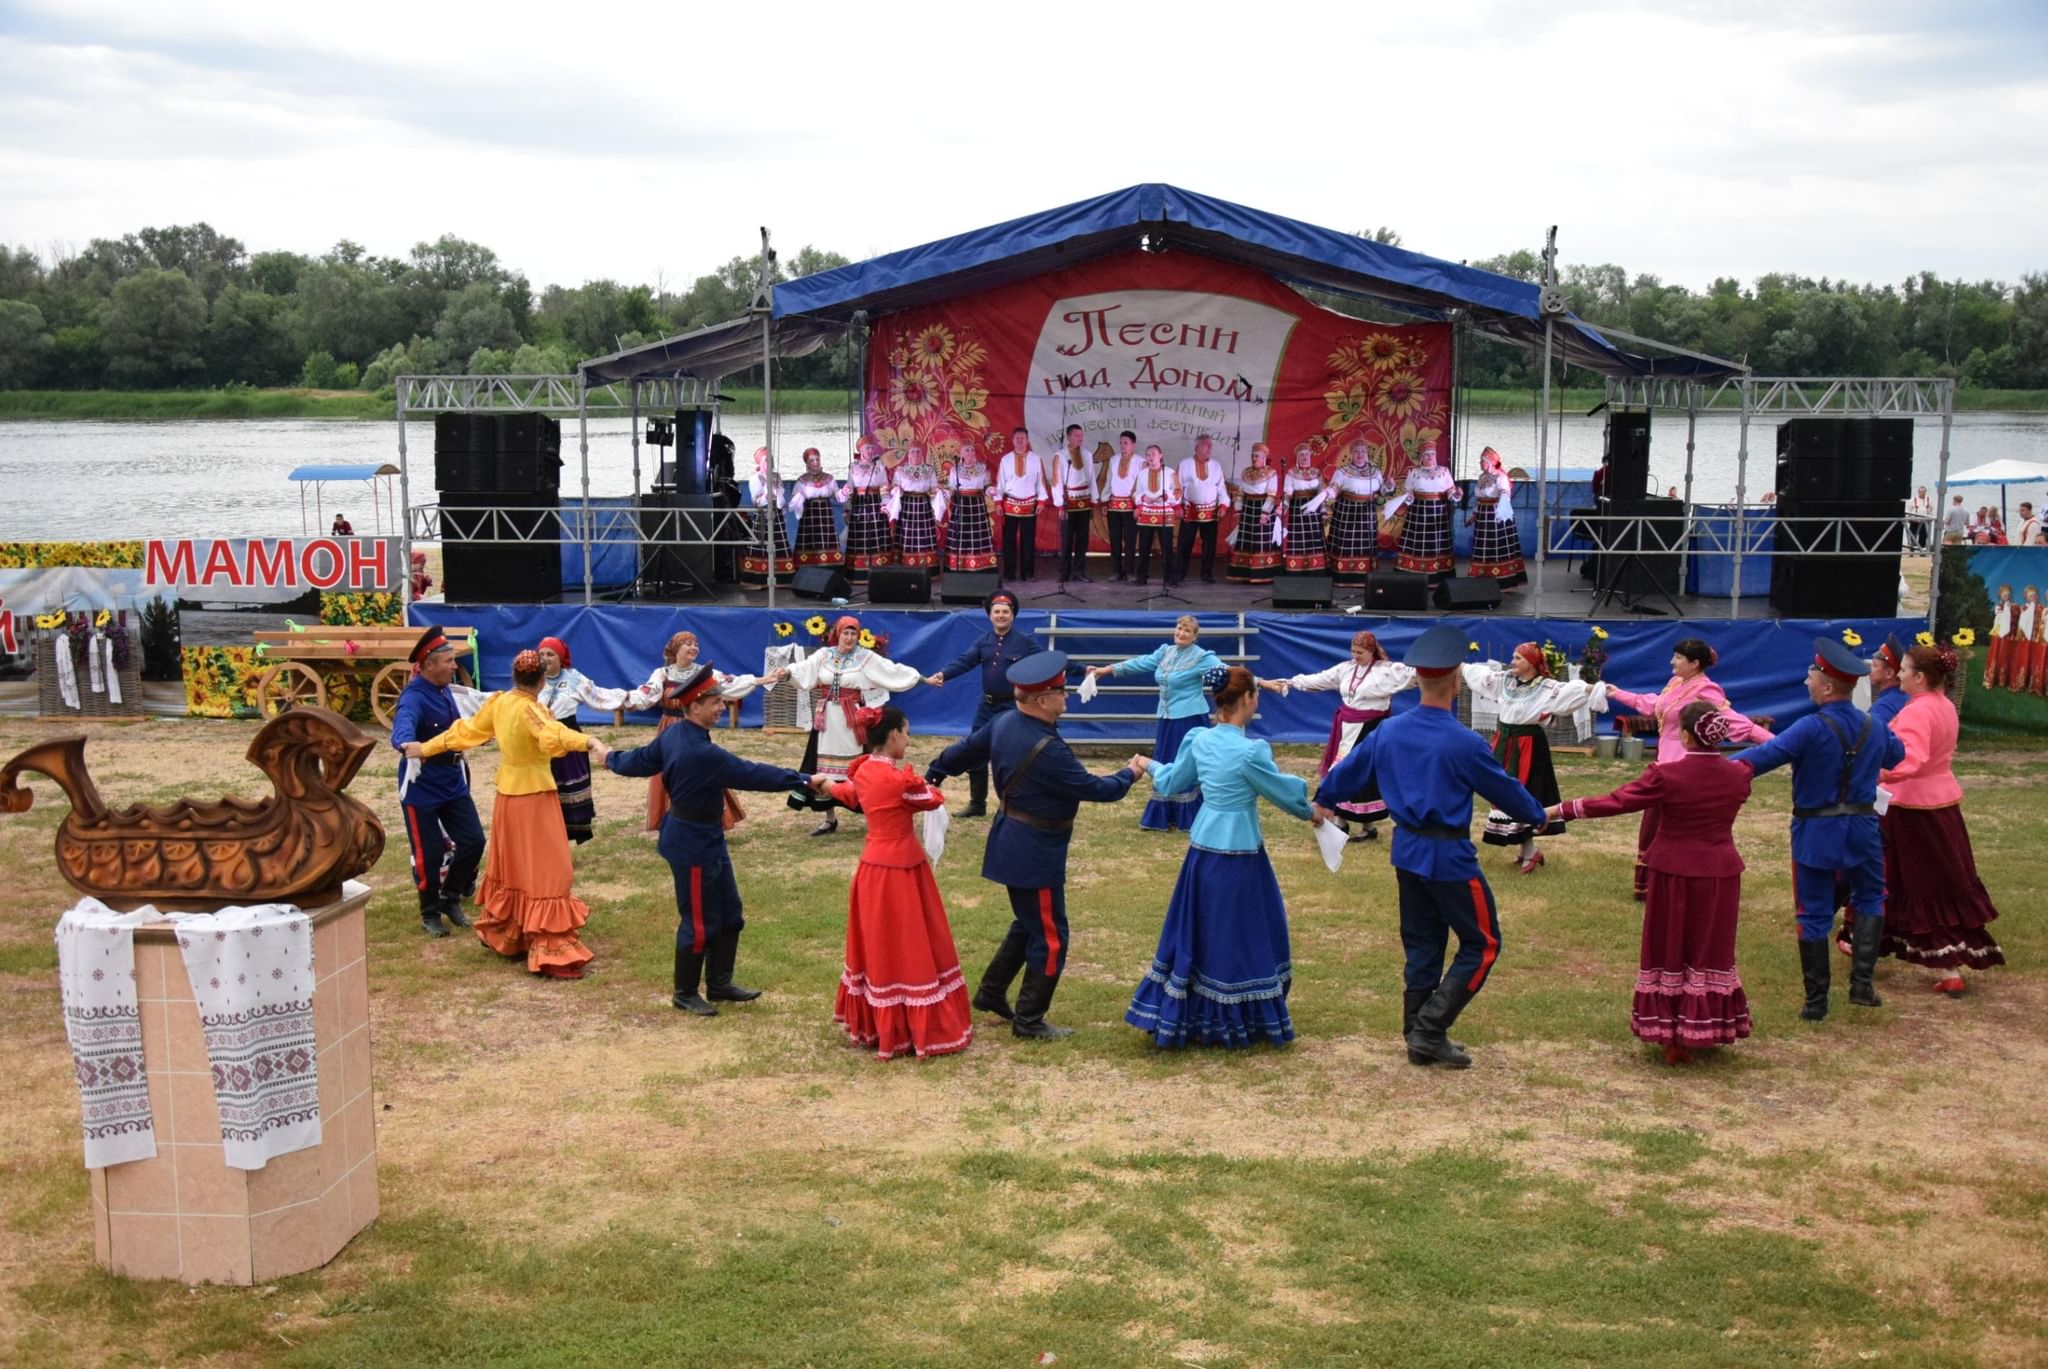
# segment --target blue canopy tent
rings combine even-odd
[[[323,518],[322,501],[326,485],[331,482],[360,482],[368,485],[374,535],[383,535],[386,514],[390,514],[393,536],[404,526],[398,515],[392,478],[400,474],[399,466],[386,462],[354,464],[318,464],[298,466],[286,478],[300,485],[302,535],[314,535],[327,530],[318,526]],[[307,522],[306,487],[312,486],[314,499],[312,522]]]

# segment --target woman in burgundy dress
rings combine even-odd
[[[858,711],[866,733],[865,753],[849,763],[845,778],[830,785],[835,800],[867,815],[867,834],[851,889],[844,966],[833,1014],[853,1044],[871,1046],[882,1060],[913,1050],[918,1057],[963,1051],[973,1035],[969,1000],[945,910],[924,849],[912,825],[912,813],[940,808],[944,798],[904,762],[909,732],[905,715],[893,706]]]
[[[1685,705],[1679,720],[1686,750],[1682,758],[1652,765],[1638,778],[1605,796],[1565,801],[1548,809],[1552,821],[1613,816],[1630,812],[1656,812],[1660,818],[1645,856],[1649,874],[1639,967],[1631,1015],[1631,1032],[1646,1042],[1663,1046],[1665,1062],[1676,1065],[1690,1058],[1692,1049],[1729,1044],[1751,1034],[1751,1018],[1734,960],[1743,863],[1732,838],[1733,823],[1751,789],[1750,773],[1717,752],[1731,731],[1729,716],[1712,702],[1696,700]]]

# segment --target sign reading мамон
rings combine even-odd
[[[179,590],[186,596],[220,600],[272,600],[310,590],[352,593],[391,591],[400,588],[400,542],[397,538],[314,537],[269,539],[152,539],[146,543],[144,581],[148,587]]]

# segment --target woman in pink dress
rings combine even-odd
[[[1718,661],[1717,653],[1702,639],[1688,638],[1676,643],[1670,663],[1673,676],[1657,694],[1638,694],[1610,686],[1607,696],[1610,707],[1618,705],[1656,720],[1660,732],[1655,764],[1682,759],[1687,753],[1681,721],[1686,704],[1696,701],[1708,702],[1727,715],[1729,740],[1756,743],[1770,740],[1773,734],[1732,709],[1723,691],[1705,672]],[[1644,858],[1657,833],[1658,807],[1644,809],[1634,874],[1634,897],[1644,902],[1648,886],[1649,867]]]
[[[843,972],[833,1012],[853,1045],[872,1046],[882,1060],[913,1050],[918,1057],[963,1051],[973,1036],[969,1000],[944,907],[923,847],[912,827],[912,813],[941,808],[944,798],[904,761],[910,729],[904,714],[892,706],[858,711],[866,733],[865,753],[850,762],[844,779],[832,782],[828,791],[836,801],[867,815],[867,834],[851,887]]]
[[[1998,915],[1978,875],[1960,805],[1962,790],[1952,770],[1959,716],[1945,689],[1957,666],[1952,650],[1919,644],[1905,653],[1899,681],[1909,700],[1889,725],[1905,748],[1905,761],[1881,774],[1881,783],[1892,797],[1881,819],[1885,856],[1886,914],[1880,953],[1936,970],[1935,990],[1958,998],[1965,992],[1964,968],[1983,969],[2006,963],[2002,950],[1987,927]]]
[[[1662,1047],[1666,1064],[1683,1063],[1694,1049],[1729,1044],[1752,1034],[1750,1014],[1734,960],[1743,863],[1734,843],[1731,828],[1751,790],[1750,771],[1719,754],[1718,748],[1729,736],[1731,714],[1706,701],[1693,700],[1680,711],[1681,758],[1653,764],[1639,777],[1605,796],[1563,801],[1547,810],[1552,821],[1573,821],[1638,811],[1662,815],[1647,853],[1649,873],[1639,966],[1631,1014],[1631,1032],[1643,1041]]]

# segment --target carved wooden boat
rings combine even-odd
[[[321,904],[339,896],[342,882],[371,868],[382,854],[385,835],[373,810],[343,792],[376,743],[353,724],[326,709],[300,709],[275,717],[256,734],[245,756],[272,781],[274,794],[257,802],[233,796],[109,809],[87,772],[84,736],[59,737],[27,749],[0,768],[0,812],[26,812],[34,794],[20,783],[21,771],[35,771],[53,779],[70,799],[71,811],[59,826],[55,843],[59,871],[72,886],[119,909],[149,904],[180,910],[266,902]]]

